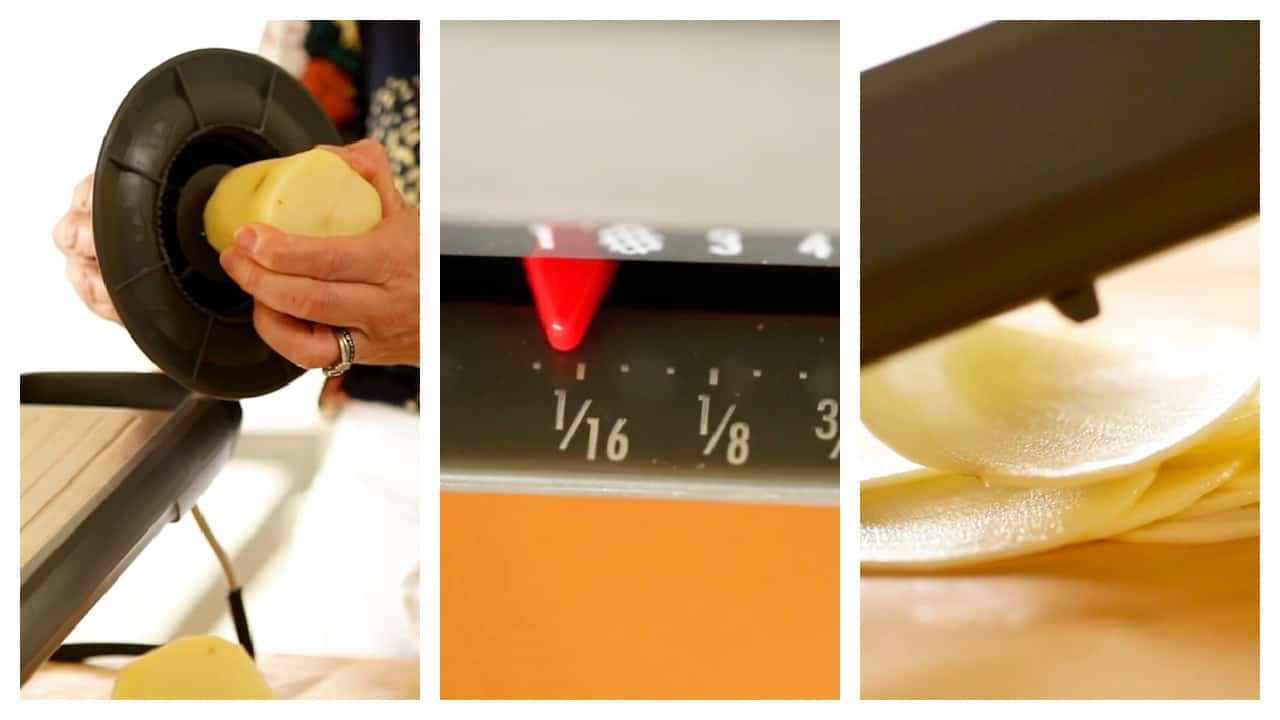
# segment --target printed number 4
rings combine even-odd
[[[800,254],[809,255],[821,260],[825,260],[831,257],[833,253],[833,246],[831,240],[825,233],[817,232],[809,235],[804,238],[797,248]]]

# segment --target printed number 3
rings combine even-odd
[[[817,404],[817,410],[822,414],[821,419],[824,424],[815,428],[815,435],[822,440],[830,440],[835,438],[839,431],[838,418],[839,406],[837,400],[829,398],[824,398]]]
[[[726,228],[717,228],[709,231],[707,235],[710,253],[719,256],[735,256],[741,254],[742,250],[741,236],[738,231]]]

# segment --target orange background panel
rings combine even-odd
[[[441,493],[441,696],[447,698],[837,698],[839,669],[839,508],[824,508],[556,496]]]

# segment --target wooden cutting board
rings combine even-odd
[[[31,561],[62,540],[112,489],[116,474],[155,433],[168,416],[169,412],[114,408],[23,404],[20,409],[21,499],[20,563],[24,572]]]
[[[1259,698],[1259,541],[1254,539],[1220,544],[1184,546],[1099,542],[946,574],[863,575],[861,585],[861,697],[869,699],[1002,699]]]

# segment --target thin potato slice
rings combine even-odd
[[[1118,536],[1116,540],[1127,542],[1182,544],[1199,544],[1228,541],[1258,536],[1260,531],[1260,516],[1259,505],[1251,505],[1212,514],[1182,519],[1167,519]]]
[[[1218,326],[1195,327],[1189,320],[1166,324],[1073,324],[1028,314],[982,323],[879,362],[862,373],[862,421],[884,444],[911,462],[943,472],[979,476],[993,483],[1035,487],[1083,485],[1144,470],[1199,443],[1247,413],[1257,385],[1256,338]]]
[[[903,458],[882,443],[866,429],[865,425],[858,423],[859,460],[860,486],[864,488],[895,484],[936,476],[941,473],[921,466]]]
[[[1176,514],[1172,519],[1188,519],[1217,513],[1259,503],[1260,499],[1260,467],[1259,460],[1256,455],[1252,461],[1221,486],[1200,498],[1194,503]]]
[[[1131,508],[1154,481],[1154,469],[1085,486],[1052,488],[1016,488],[990,485],[977,478],[958,475],[946,475],[861,490],[861,556],[864,568],[930,569],[969,564],[1059,547],[1091,536]]]
[[[1256,452],[1259,445],[1260,411],[1260,389],[1255,385],[1254,391],[1246,402],[1239,406],[1226,418],[1217,424],[1214,430],[1195,445],[1186,449],[1178,458],[1190,460],[1230,453],[1246,454],[1250,451]]]
[[[1160,468],[1152,484],[1134,505],[1113,521],[1097,529],[1094,534],[1095,538],[1102,539],[1135,529],[1172,516],[1190,506],[1205,495],[1214,491],[1233,478],[1247,462],[1247,458],[1236,457],[1209,462],[1192,464],[1167,463]]]

